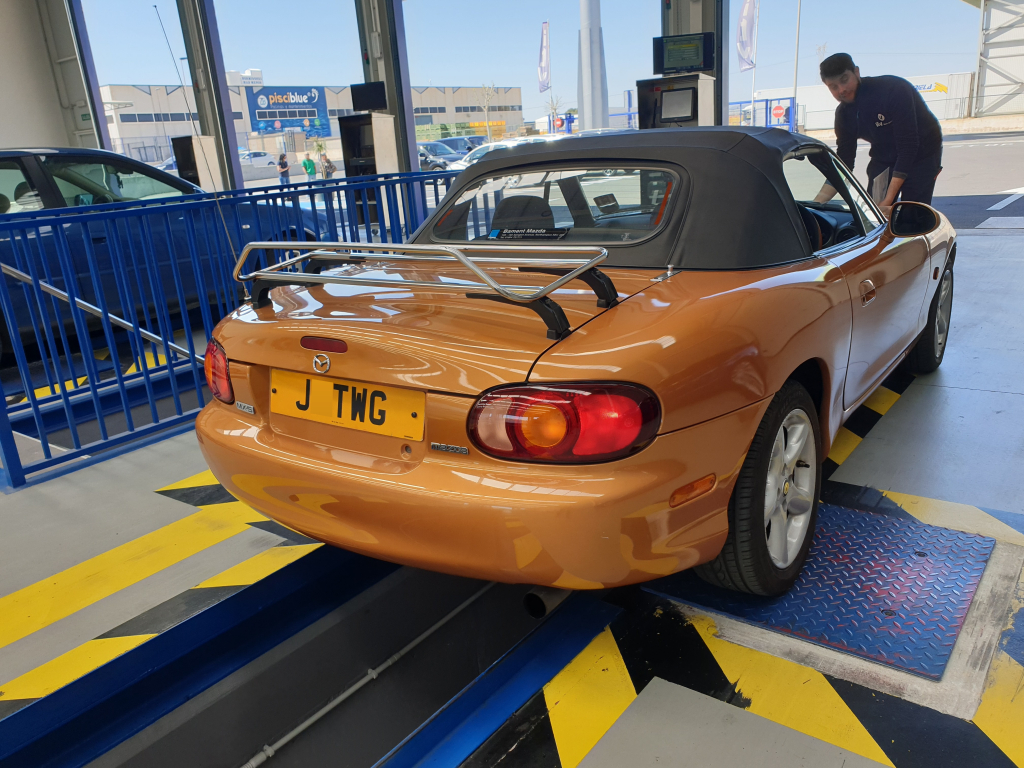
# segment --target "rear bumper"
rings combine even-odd
[[[403,470],[390,462],[369,460],[361,466],[333,461],[331,449],[312,450],[309,443],[278,434],[257,419],[214,401],[197,418],[197,435],[212,472],[231,493],[264,514],[311,537],[376,558],[469,577],[579,589],[608,587],[650,580],[715,558],[728,534],[727,507],[737,471],[770,398],[720,418],[658,437],[648,448],[634,456],[606,464],[569,467],[495,461],[471,448],[469,456],[417,450],[419,458]],[[667,501],[676,488],[713,472],[719,480],[711,493],[673,509]]]

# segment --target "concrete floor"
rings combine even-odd
[[[1020,310],[1020,297],[1024,291],[1024,236],[965,234],[958,241],[952,322],[946,356],[938,372],[918,378],[831,478],[836,481],[1024,514],[1024,478],[1020,475],[1024,462],[1024,314]]]
[[[165,552],[145,552],[156,562],[150,571],[137,561],[107,563],[114,549],[197,514],[197,508],[157,494],[156,490],[206,470],[193,433],[189,432],[19,491],[0,497],[0,602],[9,618],[39,611],[55,617],[30,634],[12,641],[0,630],[0,689],[7,682],[69,651],[178,594],[283,541],[278,535],[252,527],[186,556],[177,556],[174,548],[189,544],[171,535],[153,544]],[[105,571],[133,568],[140,572],[121,589],[105,586]],[[54,594],[45,588],[46,582],[66,578],[66,590]],[[60,602],[73,599],[83,607],[63,617]],[[95,575],[81,572],[96,563]]]
[[[692,766],[756,766],[760,768],[868,768],[882,765],[729,704],[665,681],[655,678],[632,703],[580,764],[580,768],[688,768]]]

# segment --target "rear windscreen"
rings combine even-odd
[[[668,170],[620,167],[604,169],[569,168],[520,171],[485,179],[465,190],[447,209],[434,225],[432,232],[434,239],[457,241],[525,242],[534,243],[557,241],[593,244],[621,244],[641,241],[649,237],[664,224],[679,184],[675,174]]]

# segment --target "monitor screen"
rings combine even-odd
[[[703,65],[703,35],[668,37],[664,42],[664,63],[666,71],[689,70]]]
[[[388,109],[385,82],[371,82],[369,83],[351,85],[352,109],[357,112],[371,110],[384,110]]]
[[[680,122],[695,119],[695,112],[694,105],[696,92],[693,87],[662,92],[661,117],[661,122],[675,121]]]
[[[654,74],[674,74],[692,72],[709,71],[714,69],[714,33],[710,32],[654,38]]]

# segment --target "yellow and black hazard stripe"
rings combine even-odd
[[[280,536],[283,541],[237,564],[108,631],[11,680],[0,683],[0,719],[70,683],[172,627],[308,554],[323,545],[268,519],[230,496],[208,471],[156,491],[199,508],[197,512],[0,599],[0,614],[6,617],[0,629],[0,647],[7,645],[249,528],[257,528]]]
[[[654,676],[731,704],[885,765],[903,768],[912,766],[973,765],[995,768],[1024,765],[1024,737],[1019,732],[1024,700],[1018,704],[1020,676],[1014,686],[1012,659],[1002,652],[998,661],[1006,668],[993,680],[974,721],[966,721],[831,676],[790,661],[719,639],[712,618],[686,616],[670,601],[635,587],[612,592],[607,599],[623,608],[625,612],[486,741],[464,764],[463,768],[517,767],[575,768]]]
[[[916,378],[911,374],[899,368],[884,380],[883,384],[859,407],[855,411],[839,430],[832,444],[829,455],[822,466],[822,477],[827,480],[849,456],[881,418],[887,413]]]

